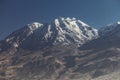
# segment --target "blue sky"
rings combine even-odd
[[[116,23],[114,22],[120,21],[120,0],[0,0],[0,37],[2,37],[15,30],[19,28],[24,26],[26,24],[33,22],[42,22],[40,23],[50,22],[54,20],[55,18],[62,17],[74,17],[81,20],[89,25],[94,27],[99,28],[111,23]]]

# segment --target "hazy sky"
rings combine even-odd
[[[81,20],[86,23],[90,25],[91,26],[98,28],[105,26],[105,25],[119,21],[120,21],[120,0],[0,0],[0,37],[1,37],[5,35],[9,35],[7,34],[19,28],[24,26],[26,24],[33,22],[41,22],[41,23],[46,22],[50,22],[55,19],[53,18],[64,17],[74,17]]]

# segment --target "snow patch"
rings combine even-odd
[[[36,22],[32,22],[34,23],[28,24],[28,27],[33,31],[37,29],[42,26],[43,26],[43,24]]]
[[[15,42],[14,41],[13,45],[16,49],[18,46],[19,45]]]
[[[83,26],[89,26],[87,24],[79,20],[77,21]]]
[[[57,19],[55,19],[55,26],[60,26],[59,20]]]
[[[120,24],[120,21],[118,21],[117,24]]]

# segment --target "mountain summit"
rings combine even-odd
[[[91,27],[83,22],[79,20],[74,19],[76,18],[69,19],[71,18],[64,18],[60,17],[62,18],[56,19],[52,22],[48,24],[44,24],[36,22],[34,22],[30,24],[26,25],[22,28],[16,31],[11,34],[6,38],[6,42],[11,43],[16,47],[20,47],[21,46],[27,48],[28,48],[28,47],[33,49],[34,47],[38,47],[42,46],[42,47],[50,45],[56,45],[61,44],[59,45],[64,45],[77,44],[75,45],[80,46],[85,43],[89,41],[97,38],[98,36],[98,30],[94,28]]]
[[[113,24],[107,25],[106,27],[102,27],[99,31],[99,32],[101,36],[108,35],[115,35],[116,34],[117,35],[118,34],[119,36],[120,32],[119,34],[120,28],[120,21],[117,22]]]

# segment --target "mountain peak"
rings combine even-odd
[[[35,30],[44,25],[38,22],[34,22],[32,23],[27,25],[31,30]]]
[[[111,24],[101,28],[99,31],[99,34],[102,36],[106,35],[107,33],[107,35],[114,34],[118,34],[118,33],[120,29],[120,21],[117,22],[113,24]]]
[[[90,26],[88,25],[82,21],[81,20],[77,20],[75,17],[71,18],[70,17],[64,18],[65,17],[60,17],[57,19],[55,19],[55,22],[57,20],[59,23],[59,21],[64,22],[75,22],[79,23],[83,26]]]
[[[36,46],[40,47],[41,46],[43,47],[47,45],[58,45],[56,44],[66,45],[77,44],[75,45],[79,46],[93,39],[96,39],[98,36],[98,31],[95,29],[89,26],[85,23],[79,20],[77,20],[74,18],[72,18],[72,19],[68,17],[69,18],[65,18],[61,17],[61,18],[56,19],[51,23],[47,24],[43,24],[36,22],[32,22],[34,23],[29,24],[23,28],[14,32],[8,37],[6,38],[7,42],[14,43],[15,43],[19,46],[20,45],[25,46],[25,48],[30,47],[35,48]]]

